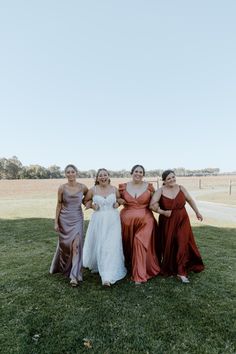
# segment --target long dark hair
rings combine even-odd
[[[98,179],[99,174],[101,171],[105,171],[108,175],[109,177],[109,173],[107,169],[105,168],[99,168],[96,175],[95,180],[95,185],[98,185],[99,184]],[[110,182],[110,177],[108,181],[110,185],[111,180]]]
[[[140,167],[143,171],[143,176],[145,176],[145,170],[143,166],[139,164],[137,164],[133,166],[130,173],[132,175],[137,167]]]
[[[170,173],[173,173],[175,176],[175,172],[173,170],[169,169],[164,171],[163,170],[162,177],[162,181],[165,181],[167,177]]]

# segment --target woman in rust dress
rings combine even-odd
[[[194,201],[184,187],[176,184],[176,178],[174,172],[171,170],[167,170],[162,173],[163,186],[154,193],[151,202],[151,209],[159,213],[159,228],[158,232],[161,242],[161,251],[162,255],[161,268],[161,273],[164,275],[176,275],[184,284],[189,282],[187,275],[188,271],[201,272],[204,268],[201,256],[196,245],[192,231],[189,218],[185,208],[185,203],[187,201],[196,214],[197,220],[198,218],[201,222],[203,219]]]
[[[60,186],[58,192],[58,198],[55,221],[55,229],[58,233],[59,238],[57,247],[50,269],[50,273],[61,273],[70,278],[70,284],[73,286],[77,286],[79,281],[82,281],[82,275],[81,271],[82,263],[83,233],[83,212],[81,206],[83,197],[87,193],[88,189],[84,184],[77,183],[76,178],[78,172],[76,167],[70,164],[65,167],[65,174],[68,180],[68,182]]]
[[[155,251],[156,245],[155,241],[157,224],[152,212],[149,208],[149,204],[154,191],[152,184],[143,181],[143,177],[146,173],[142,165],[136,165],[131,169],[132,180],[131,182],[120,184],[119,188],[121,199],[118,200],[120,204],[124,206],[120,213],[122,226],[122,235],[124,252],[126,265],[131,274],[131,278],[136,284],[140,284],[155,276],[160,272],[160,268],[158,262]]]

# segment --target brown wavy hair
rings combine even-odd
[[[165,180],[170,173],[173,173],[175,176],[175,172],[173,170],[169,169],[164,171],[163,170],[162,177],[162,181],[166,181]]]
[[[99,184],[98,179],[99,174],[101,171],[105,171],[108,175],[109,176],[110,176],[108,170],[105,168],[99,168],[96,175],[95,180],[95,185],[98,185]],[[109,181],[109,185],[111,181],[109,177],[108,183]]]

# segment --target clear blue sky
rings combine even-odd
[[[9,0],[0,2],[0,117],[1,123],[0,156],[9,158],[15,154],[26,165],[38,163],[46,167],[56,163],[63,168],[69,162],[76,164],[80,170],[96,169],[102,167],[115,170],[132,167],[136,163],[142,163],[146,169],[184,167],[190,169],[197,169],[209,167],[219,167],[222,172],[236,170],[236,23],[236,0],[220,0],[93,0],[89,1],[65,0]]]

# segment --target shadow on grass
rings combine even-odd
[[[60,275],[49,275],[49,267],[57,244],[57,235],[53,230],[53,219],[34,219],[0,220],[1,235],[0,239],[1,247],[1,287],[2,301],[1,316],[3,327],[0,339],[3,353],[47,353],[51,354],[76,353],[199,353],[236,353],[235,342],[235,266],[236,230],[204,226],[193,228],[196,239],[207,269],[201,274],[190,274],[190,285],[182,284],[173,277],[167,278],[157,277],[138,287],[131,283],[128,277],[114,285],[111,289],[103,289],[98,274],[92,274],[88,271],[84,270],[84,281],[80,287],[73,289],[69,286],[68,280]],[[86,230],[88,222],[84,222]]]

